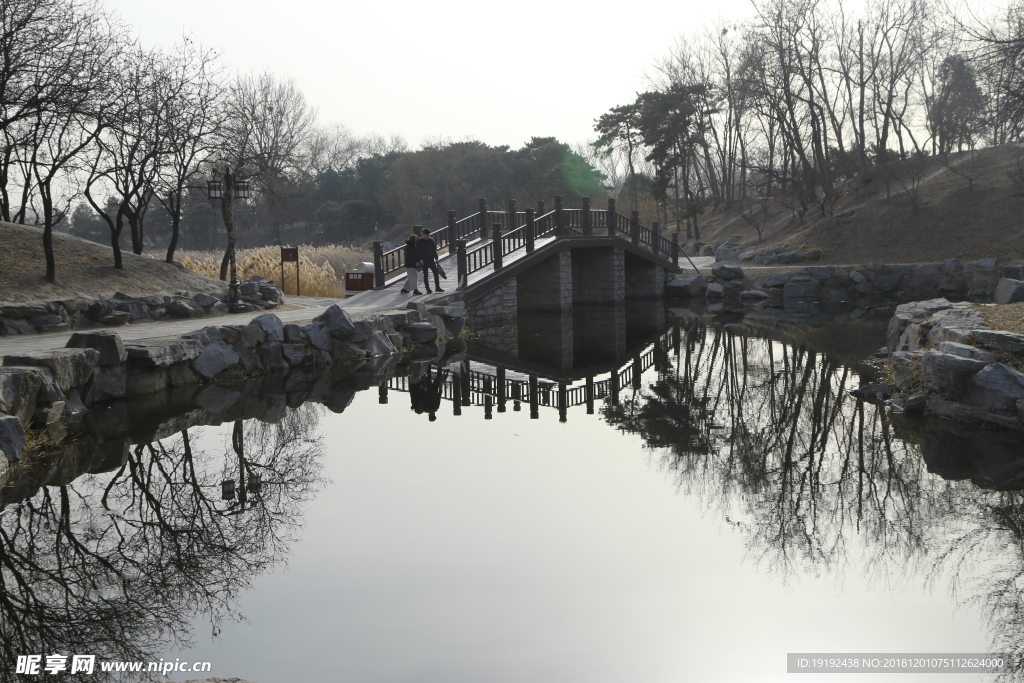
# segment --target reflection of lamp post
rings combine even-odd
[[[230,165],[226,163],[223,183],[217,179],[208,180],[208,197],[210,201],[220,200],[222,214],[228,236],[228,249],[230,268],[229,299],[227,304],[230,312],[235,313],[244,312],[245,308],[240,300],[235,253],[235,238],[233,226],[233,199],[249,199],[249,184],[247,180],[236,180],[230,170]]]
[[[242,420],[237,420],[234,424],[232,435],[232,447],[238,459],[239,477],[237,486],[239,502],[239,508],[230,514],[235,514],[244,510],[249,499],[248,494],[259,494],[262,490],[262,479],[259,473],[250,471],[251,466],[244,456],[244,432]],[[222,494],[222,499],[234,501],[236,493],[236,483],[234,479],[226,479],[221,482]],[[236,506],[232,502],[231,508]]]

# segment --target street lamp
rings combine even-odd
[[[245,312],[245,305],[240,301],[235,252],[235,238],[233,224],[233,199],[248,199],[250,195],[249,182],[245,180],[235,180],[229,164],[225,163],[223,182],[219,179],[208,179],[208,197],[210,201],[220,200],[222,214],[228,236],[228,245],[230,272],[228,310],[232,313]]]

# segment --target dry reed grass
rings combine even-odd
[[[326,245],[318,247],[299,246],[300,291],[302,296],[344,297],[344,278],[339,279],[339,273],[343,276],[345,263],[372,261],[372,252],[335,245]],[[244,280],[256,275],[276,282],[278,287],[287,295],[296,295],[296,273],[294,263],[285,263],[283,283],[279,246],[268,246],[251,249],[239,249],[237,253],[237,265],[240,279]],[[222,252],[182,252],[181,263],[191,271],[213,278],[219,278]]]

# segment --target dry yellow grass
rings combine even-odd
[[[343,276],[345,263],[372,261],[372,252],[333,245],[326,245],[321,247],[299,246],[300,291],[302,296],[344,297],[344,278],[339,279],[339,273]],[[275,281],[286,295],[296,295],[295,263],[285,263],[284,281],[281,282],[280,248],[267,246],[253,249],[240,249],[237,253],[238,276],[242,281],[256,275]],[[182,252],[181,263],[191,271],[214,278],[219,277],[222,253],[208,252]]]
[[[986,322],[994,329],[1002,330],[1024,334],[1024,302],[1020,303],[983,306],[976,307]]]

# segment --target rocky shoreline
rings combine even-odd
[[[280,376],[284,387],[292,377],[321,373],[329,367],[354,368],[373,359],[395,356],[401,351],[436,356],[438,343],[462,333],[467,314],[463,303],[450,298],[434,301],[429,308],[421,303],[410,303],[408,309],[386,311],[352,317],[336,303],[306,325],[285,324],[273,313],[263,313],[244,325],[209,326],[177,338],[123,341],[115,331],[75,332],[64,349],[4,356],[0,371],[0,453],[0,477],[9,463],[17,461],[26,445],[26,430],[44,430],[80,420],[122,399],[138,400],[179,390],[209,385],[214,390],[224,383],[267,376]]]
[[[119,292],[109,299],[70,299],[21,303],[0,303],[0,336],[35,334],[87,329],[99,326],[107,327],[150,322],[166,319],[187,319],[226,314],[229,310],[224,302],[228,297],[226,285],[222,290],[190,293],[183,291],[139,297],[132,297]],[[244,311],[267,310],[285,303],[284,295],[274,281],[255,276],[239,285],[239,295]]]
[[[1015,430],[1024,430],[1024,374],[1018,370],[1024,367],[1024,335],[990,328],[974,306],[968,303],[952,303],[944,298],[899,305],[889,325],[887,337],[888,367],[893,394],[892,405],[907,413],[925,414],[975,425],[997,426]]]

